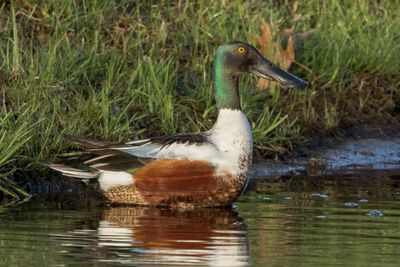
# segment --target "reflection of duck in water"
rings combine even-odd
[[[94,251],[97,257],[103,257],[99,261],[141,264],[147,263],[158,264],[188,264],[218,266],[240,266],[247,265],[249,260],[246,227],[241,221],[236,212],[228,209],[197,209],[188,211],[166,210],[138,207],[113,207],[103,212],[97,231],[87,231],[90,237],[82,236],[82,229],[74,230],[72,235],[76,236],[76,242],[82,245],[82,240],[90,240],[88,244],[81,247],[89,248],[85,254],[91,258]]]
[[[184,212],[180,211],[123,207],[115,207],[105,211],[98,230],[101,239],[106,237],[106,243],[100,241],[100,245],[112,246],[109,241],[115,233],[119,234],[124,233],[125,237],[129,236],[130,240],[126,240],[135,252],[143,252],[144,261],[181,262],[216,265],[234,266],[246,264],[248,259],[247,237],[245,227],[241,222],[236,213],[229,210],[196,210]]]

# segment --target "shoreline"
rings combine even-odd
[[[286,177],[313,177],[358,175],[369,176],[377,174],[390,175],[400,175],[400,138],[393,137],[391,138],[367,138],[356,140],[349,140],[339,143],[327,145],[323,148],[314,149],[309,151],[307,156],[294,157],[289,159],[279,160],[261,160],[254,162],[249,174],[250,178],[250,182],[262,180],[269,181],[274,181]],[[33,182],[18,185],[29,194],[31,200],[48,201],[75,202],[79,199],[86,201],[91,198],[95,202],[103,203],[104,198],[96,185],[86,183],[78,179],[56,175],[51,175],[43,179],[37,179]],[[3,203],[8,201],[3,197]]]

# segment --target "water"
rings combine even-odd
[[[260,180],[251,182],[250,187],[233,209],[204,209],[188,211],[132,207],[99,207],[92,203],[79,200],[57,201],[42,203],[28,203],[0,209],[0,266],[134,266],[141,265],[158,266],[162,264],[177,265],[245,266],[400,266],[400,177],[381,176],[367,177],[350,177],[286,178],[273,182]]]

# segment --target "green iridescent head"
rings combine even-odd
[[[238,89],[238,79],[240,75],[251,73],[257,76],[280,83],[288,88],[309,86],[309,83],[282,69],[277,66],[264,57],[256,48],[246,43],[238,41],[234,41],[225,44],[218,47],[214,64],[214,74],[215,96],[218,108],[240,109],[240,105]]]

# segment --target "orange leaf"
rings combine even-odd
[[[287,70],[295,61],[295,52],[293,40],[292,36],[289,36],[288,38],[287,47],[285,50],[281,47],[283,46],[279,46],[280,56],[281,54],[281,67],[282,67]]]
[[[262,31],[262,35],[260,36],[255,35],[253,38],[255,39],[257,48],[259,49],[262,54],[269,54],[269,48],[270,50],[272,40],[271,36],[271,32],[270,28],[269,23],[264,20],[262,20],[262,26],[261,24]],[[268,88],[269,86],[269,81],[265,79],[260,78],[257,87],[258,90],[264,90]]]
[[[259,47],[262,53],[267,53],[271,43],[271,32],[270,28],[269,23],[264,20],[262,22],[262,32],[263,30],[262,36],[259,40]]]
[[[269,87],[270,83],[270,81],[266,79],[260,78],[259,79],[257,86],[257,91],[261,91],[265,90]]]

